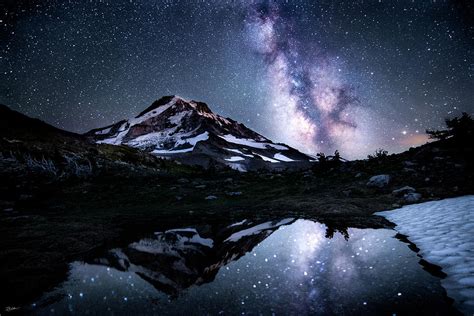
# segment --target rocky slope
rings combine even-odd
[[[176,96],[166,96],[158,100],[134,118],[124,120],[106,127],[92,130],[85,134],[89,138],[98,143],[117,145],[125,145],[143,150],[159,157],[172,158],[185,163],[200,165],[206,167],[213,165],[224,165],[240,171],[263,169],[278,170],[308,167],[313,158],[283,144],[277,144],[232,119],[222,117],[213,113],[205,103],[194,101],[188,101]]]
[[[17,199],[31,190],[40,188],[47,183],[84,179],[102,175],[106,173],[125,176],[134,173],[147,173],[162,170],[173,170],[186,168],[171,161],[166,161],[138,149],[126,146],[116,146],[105,144],[98,144],[91,142],[85,136],[65,131],[54,127],[40,120],[28,117],[5,106],[0,104],[0,209],[5,208],[9,209],[11,202],[3,202]]]

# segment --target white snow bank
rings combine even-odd
[[[180,228],[178,229],[174,229],[166,230],[165,233],[171,233],[188,232],[197,233],[197,230],[194,228]],[[163,233],[160,232],[156,232],[155,235],[159,235]]]
[[[102,143],[115,145],[119,145],[122,143],[123,139],[126,135],[132,126],[139,124],[151,118],[159,115],[175,104],[180,98],[179,97],[175,97],[166,104],[162,105],[157,108],[146,113],[136,118],[132,118],[128,120],[120,127],[118,134],[110,138],[99,141],[96,143]]]
[[[209,138],[209,134],[206,130],[206,132],[200,134],[194,137],[186,138],[185,136],[181,136],[179,140],[176,141],[175,146],[183,145],[184,144],[188,144],[192,146],[192,147],[181,149],[174,149],[174,148],[166,150],[164,149],[156,149],[151,152],[154,154],[167,154],[184,153],[193,151],[195,146],[198,142],[207,140]]]
[[[181,122],[185,116],[191,113],[190,111],[181,111],[183,112],[178,112],[178,113],[168,118],[168,121],[173,124],[176,125],[180,125],[181,123]]]
[[[267,143],[256,142],[255,140],[249,139],[239,138],[233,135],[229,134],[222,136],[218,136],[222,138],[228,142],[247,146],[261,149],[265,149],[267,144]]]
[[[242,164],[236,163],[231,163],[227,164],[231,169],[236,170],[242,172],[247,172],[247,171],[246,167]]]
[[[239,226],[243,224],[248,220],[245,219],[241,221],[230,225],[227,227],[232,227]]]
[[[275,154],[273,158],[277,159],[281,161],[288,162],[292,162],[296,161],[280,153],[276,153],[278,154]]]
[[[220,134],[219,137],[220,137],[227,141],[227,142],[246,146],[261,149],[267,149],[267,147],[271,147],[276,149],[279,150],[288,150],[288,148],[284,146],[270,143],[266,142],[259,142],[253,139],[239,138],[235,136],[230,134],[227,134],[222,136]]]
[[[227,161],[233,162],[245,160],[245,158],[238,156],[233,156],[229,158],[224,159]]]
[[[291,218],[287,218],[280,221],[275,224],[272,223],[274,222],[266,222],[249,228],[235,233],[225,240],[224,242],[235,242],[239,240],[243,237],[252,235],[257,234],[263,231],[279,227],[280,226],[287,224],[293,221],[295,219]]]
[[[467,315],[473,315],[474,309],[474,196],[465,196],[463,197],[455,198],[417,204],[406,206],[396,210],[376,213],[397,224],[396,230],[403,234],[408,236],[409,240],[417,245],[423,258],[429,262],[440,266],[448,276],[440,282],[447,291],[449,297],[454,298],[457,308]]]
[[[254,156],[252,155],[246,154],[241,151],[237,149],[228,148],[224,148],[225,150],[240,154],[247,157],[254,158]]]
[[[288,150],[289,148],[285,146],[276,144],[266,144],[269,146],[274,148],[278,150]]]
[[[206,130],[206,132],[200,134],[194,137],[188,138],[181,137],[183,138],[175,143],[177,144],[183,144],[187,143],[193,145],[191,146],[195,146],[199,141],[204,141],[209,139],[209,134]]]
[[[194,147],[190,147],[190,148],[181,149],[177,150],[161,150],[157,149],[152,151],[151,153],[154,154],[158,154],[156,155],[163,154],[169,154],[184,153],[193,151]]]
[[[273,163],[280,163],[280,161],[273,159],[269,157],[264,156],[256,153],[253,153],[253,154],[258,156],[262,158],[265,161]]]
[[[149,147],[154,146],[160,147],[170,138],[174,136],[170,136],[176,131],[176,128],[170,128],[172,129],[167,129],[160,132],[154,132],[142,135],[135,138],[127,142],[128,146],[136,147],[141,149],[145,149]]]

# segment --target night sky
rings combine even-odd
[[[275,141],[284,142],[309,153],[339,149],[345,158],[362,157],[380,147],[395,152],[426,142],[425,128],[441,128],[445,117],[474,112],[474,12],[469,0],[447,1],[234,1],[78,0],[34,1],[2,0],[0,17],[0,102],[28,115],[40,118],[58,127],[77,132],[107,125],[124,118],[134,116],[161,96],[174,94],[208,103],[214,112],[237,120]]]

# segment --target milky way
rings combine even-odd
[[[250,43],[255,51],[263,57],[267,66],[271,92],[271,99],[268,105],[271,116],[275,118],[275,133],[279,133],[283,141],[296,147],[303,148],[306,152],[330,151],[340,148],[346,143],[353,140],[357,131],[357,125],[354,120],[352,110],[360,104],[349,85],[344,83],[343,79],[337,74],[337,65],[332,61],[330,56],[325,56],[314,48],[314,53],[304,51],[297,38],[291,30],[291,23],[279,14],[279,8],[275,3],[260,5],[250,7],[246,28]]]

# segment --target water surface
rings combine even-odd
[[[192,315],[241,314],[262,315],[277,314],[396,314],[418,311],[428,314],[453,312],[438,278],[425,271],[419,263],[420,258],[404,243],[395,238],[396,232],[388,229],[349,229],[340,233],[329,230],[324,224],[307,220],[281,219],[262,223],[244,221],[220,227],[187,227],[160,232],[136,242],[123,249],[115,249],[88,263],[76,262],[71,265],[70,277],[56,291],[49,293],[32,307],[38,314],[157,314],[161,315],[186,314]]]

